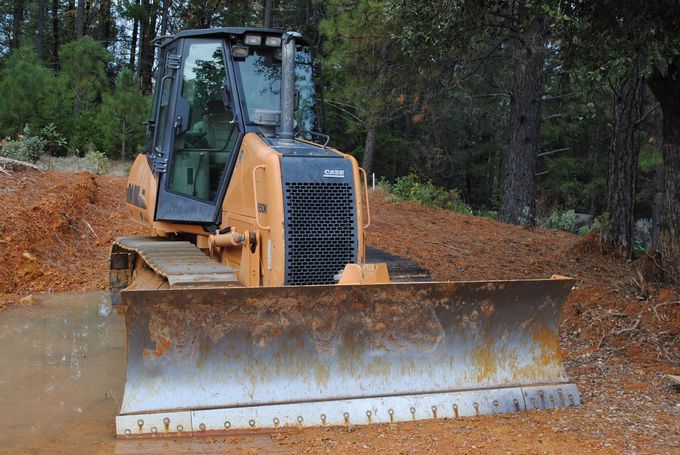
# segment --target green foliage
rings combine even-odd
[[[633,249],[634,253],[639,254],[643,254],[647,252],[649,248],[649,245],[645,242],[641,240],[637,239],[635,239],[633,243]]]
[[[1,156],[21,161],[36,163],[44,152],[45,142],[39,137],[32,135],[27,125],[24,129],[24,134],[18,136],[16,140],[6,139],[0,146],[0,156]]]
[[[50,87],[52,80],[50,73],[40,62],[35,52],[31,49],[24,47],[15,51],[5,60],[3,69],[0,73],[0,98],[2,102],[2,109],[0,109],[0,129],[4,135],[14,135],[22,131],[29,121],[41,118],[44,113],[44,103],[45,99],[51,91]]]
[[[475,216],[485,217],[490,219],[497,220],[498,216],[496,211],[483,210],[479,210],[475,212]]]
[[[658,166],[663,166],[663,157],[661,151],[656,147],[650,147],[648,148],[643,146],[639,158],[639,168],[642,172],[648,171]]]
[[[460,194],[454,190],[449,190],[433,185],[431,181],[424,181],[414,175],[411,175],[398,178],[392,183],[382,180],[380,184],[389,192],[385,202],[394,203],[400,200],[406,200],[416,202],[425,205],[443,208],[470,215],[473,213],[471,208],[460,200]]]
[[[25,144],[22,139],[15,140],[9,139],[11,138],[7,138],[0,143],[0,156],[21,161],[29,161],[27,149]]]
[[[324,41],[324,55],[321,59],[326,88],[324,108],[332,125],[331,132],[339,131],[342,136],[351,136],[348,140],[340,142],[341,148],[360,153],[364,164],[370,166],[364,158],[363,141],[369,130],[381,130],[390,122],[402,116],[410,101],[403,96],[405,84],[411,73],[406,67],[408,62],[397,51],[394,41],[388,8],[389,2],[370,0],[332,0],[324,4],[328,12],[318,26]],[[382,135],[382,139],[389,141],[396,138]],[[372,161],[377,162],[379,158],[374,157]]]
[[[555,211],[546,219],[541,222],[541,226],[552,229],[573,232],[575,231],[576,214],[573,208],[565,211]]]
[[[136,146],[140,145],[144,142],[145,129],[143,122],[146,118],[150,109],[149,99],[141,94],[139,81],[128,69],[124,69],[118,77],[114,90],[110,93],[103,93],[103,100],[97,120],[101,127],[105,141],[103,147],[109,157],[116,157],[124,160],[130,156],[130,150],[134,151]]]
[[[524,227],[532,227],[536,225],[536,218],[531,213],[529,207],[524,207],[518,219],[518,224]]]
[[[108,159],[105,153],[92,149],[86,153],[85,158],[89,166],[95,174],[100,175],[106,174],[109,168],[109,164]]]
[[[581,226],[577,231],[577,235],[582,236],[594,230],[597,230],[600,235],[605,239],[611,228],[611,220],[608,212],[603,212],[600,216],[595,219],[593,223],[589,226]]]
[[[101,95],[108,87],[106,69],[112,58],[111,54],[91,37],[86,36],[78,40],[64,45],[60,48],[60,56],[62,63],[57,82],[61,91],[60,100],[52,105],[53,109],[54,122],[60,131],[69,131],[69,144],[75,149],[84,149],[87,145],[92,144],[101,149],[104,143],[101,125],[97,122],[98,116],[98,105],[101,100]]]
[[[372,171],[389,180],[411,173],[420,176],[417,200],[441,202],[441,193],[455,189],[458,210],[494,218],[500,201],[503,157],[507,145],[511,79],[516,61],[511,53],[526,23],[516,13],[522,9],[545,14],[550,20],[545,65],[545,98],[541,105],[541,134],[537,169],[539,219],[524,219],[526,226],[544,222],[556,227],[564,220],[549,220],[567,209],[595,214],[605,211],[607,164],[612,122],[612,89],[631,67],[637,53],[645,55],[646,71],[680,52],[677,6],[666,2],[532,2],[470,1],[416,2],[405,0],[331,0],[324,2],[274,2],[274,26],[301,31],[313,42],[316,61],[321,63],[325,119],[335,147],[362,159],[368,125],[378,124]],[[100,150],[110,158],[129,158],[145,138],[142,123],[149,110],[149,100],[140,95],[139,82],[129,67],[132,23],[148,13],[161,19],[160,3],[115,2],[105,24],[106,8],[95,1],[87,13],[86,37],[75,41],[74,11],[59,7],[60,55],[52,55],[52,35],[46,32],[43,62],[28,46],[37,40],[37,9],[32,1],[23,15],[22,48],[9,47],[12,33],[5,34],[0,52],[0,137],[12,137],[1,149],[30,161],[25,141],[15,139],[27,124],[44,141],[47,152],[54,155]],[[188,28],[262,23],[261,2],[210,2],[210,8],[194,0],[170,3],[169,33]],[[661,109],[654,110],[651,96],[641,128],[642,147],[636,188],[636,216],[650,217],[655,173],[662,164],[659,132]],[[11,1],[0,24],[13,29]],[[389,201],[402,200],[390,192]],[[108,27],[108,36],[98,33]]]
[[[65,87],[69,89],[66,98],[71,101],[71,106],[75,115],[79,115],[81,111],[94,107],[98,97],[107,86],[106,69],[112,58],[111,54],[91,37],[86,36],[78,40],[64,45],[60,48],[60,56],[63,62],[59,76]]]
[[[70,138],[69,142],[71,147],[70,152],[81,157],[89,149],[94,147],[98,149],[103,148],[105,144],[104,135],[102,130],[103,126],[100,122],[100,117],[97,109],[93,109],[82,110],[80,114],[71,120]]]
[[[47,148],[47,152],[51,155],[59,154],[57,152],[67,147],[68,143],[65,137],[61,135],[54,124],[55,123],[48,123],[40,132],[40,136],[44,141]]]

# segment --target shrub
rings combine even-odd
[[[529,207],[524,207],[518,219],[518,224],[524,227],[532,227],[536,225],[536,218],[530,212]]]
[[[6,138],[0,146],[0,156],[13,159],[22,161],[26,161],[27,153],[25,143],[21,140],[11,140],[10,138]]]
[[[461,213],[472,214],[472,210],[468,205],[461,201],[460,194],[455,190],[449,190],[436,186],[430,181],[424,181],[413,175],[398,178],[392,183],[383,180],[380,184],[387,190],[389,194],[386,198],[386,202],[394,203],[400,200],[406,200],[416,202],[425,205],[449,209]]]
[[[59,155],[63,155],[63,153],[58,153],[65,150],[68,144],[66,138],[59,133],[54,123],[50,123],[42,129],[40,133],[40,137],[44,140],[45,145],[49,154],[53,156]]]
[[[17,140],[6,139],[0,147],[0,155],[9,158],[21,161],[29,161],[35,164],[44,152],[45,141],[36,136],[32,136],[29,128],[27,125],[24,129],[24,134],[18,136]]]
[[[102,175],[108,172],[109,165],[107,156],[102,152],[92,149],[86,153],[85,158],[93,172],[98,175]]]
[[[540,224],[544,227],[571,232],[575,232],[576,215],[575,210],[571,209],[564,211],[555,211],[545,220]]]

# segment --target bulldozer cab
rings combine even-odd
[[[281,46],[283,30],[225,28],[182,32],[160,44],[161,58],[154,90],[153,119],[150,124],[146,148],[159,182],[156,212],[156,220],[198,224],[214,224],[219,221],[220,209],[244,134],[253,130],[265,135],[274,135],[281,126]],[[303,37],[296,35],[295,95],[297,131],[316,129],[315,98],[311,54]]]

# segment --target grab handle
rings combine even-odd
[[[359,171],[361,172],[363,176],[364,188],[364,195],[366,203],[366,224],[362,227],[366,228],[370,225],[371,219],[370,221],[370,216],[369,197],[368,192],[367,175],[364,169],[360,167],[359,166]]]

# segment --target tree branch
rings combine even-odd
[[[656,110],[660,107],[660,103],[657,102],[656,104],[640,117],[641,118],[636,121],[636,124],[639,124],[643,122],[647,116]]]
[[[571,150],[571,148],[569,147],[563,147],[565,148],[561,148],[550,150],[551,151],[542,152],[537,154],[537,157],[540,157],[550,155],[561,152]]]

